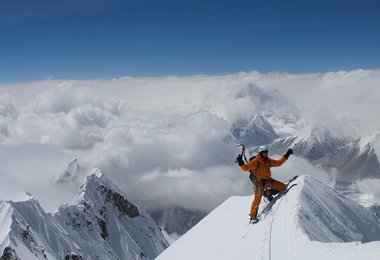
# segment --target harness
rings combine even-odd
[[[255,175],[255,174],[260,168],[260,163],[258,159],[258,161],[256,165],[256,167],[254,171],[251,170],[250,172],[250,176],[249,177],[253,184],[253,189],[257,188],[258,193],[261,193],[260,189],[261,185],[260,186],[258,182],[259,180]],[[264,191],[263,193],[265,197],[267,191],[268,191],[267,187],[268,181],[268,179],[262,179],[262,184]],[[251,177],[252,175],[253,177],[253,178]]]

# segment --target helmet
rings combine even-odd
[[[263,145],[259,147],[258,150],[259,153],[270,150],[268,148],[268,146]]]

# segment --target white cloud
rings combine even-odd
[[[287,183],[290,179],[296,175],[308,175],[321,182],[331,187],[334,187],[336,178],[336,172],[327,172],[322,169],[315,167],[309,162],[305,159],[292,155],[281,167],[277,168],[272,168],[272,176],[276,179],[285,183]],[[278,156],[273,156],[274,160],[280,157]]]
[[[11,95],[7,94],[3,94],[5,95],[0,95],[0,141],[7,139],[10,133],[9,132],[9,128],[15,119],[17,115],[17,112]]]
[[[0,146],[0,174],[1,178],[0,187],[0,200],[21,200],[25,199],[25,191],[31,192],[34,197],[40,200],[42,206],[50,211],[54,211],[58,204],[66,200],[71,202],[75,200],[77,196],[73,189],[67,190],[59,190],[53,185],[54,179],[64,171],[68,162],[72,159],[71,156],[59,151],[56,149],[45,145],[35,144],[24,144],[10,147],[4,146]]]
[[[282,120],[279,125],[301,119],[330,128],[339,135],[353,130],[362,136],[380,129],[380,122],[376,119],[380,110],[380,70],[356,70],[355,71],[296,75],[274,73],[262,74],[256,72],[219,76],[198,75],[186,77],[138,78],[127,77],[113,80],[74,81],[52,80],[19,84],[0,84],[0,147],[4,152],[14,146],[23,147],[31,144],[49,146],[53,152],[69,154],[66,164],[72,158],[77,158],[84,167],[98,167],[109,176],[138,203],[147,203],[151,205],[182,205],[190,208],[209,209],[231,194],[251,194],[248,179],[233,162],[238,152],[229,135],[229,128],[238,118],[247,119],[259,112],[272,117],[271,121]],[[333,176],[313,167],[305,161],[294,156],[284,166],[274,171],[274,177],[286,181],[295,174],[309,174],[327,183],[333,183]],[[8,179],[27,191],[34,179],[27,179],[39,171],[34,171],[23,178],[27,171],[16,167],[13,171],[19,171],[17,180],[10,178],[9,171],[1,171],[1,178]],[[38,154],[39,148],[25,149],[24,153],[34,153],[33,165],[39,160],[45,163],[50,153]],[[54,160],[46,165],[55,169]],[[18,158],[17,153],[12,153],[16,162]],[[25,159],[25,168],[31,161]],[[0,163],[4,164],[5,157],[0,159]]]
[[[215,207],[229,197],[233,195],[246,195],[251,194],[251,191],[247,172],[242,172],[235,164],[230,166],[215,166],[207,167],[199,171],[193,170],[189,170],[184,168],[165,171],[158,168],[148,173],[143,174],[140,178],[135,180],[139,184],[140,194],[147,202],[148,206],[153,209],[168,206],[180,206],[190,209],[205,210],[207,211]]]
[[[361,193],[365,194],[369,194],[374,196],[377,200],[379,203],[380,199],[380,188],[379,190],[380,184],[380,179],[362,179],[364,180],[359,180],[355,183],[354,187],[358,189]]]
[[[256,81],[258,85],[264,85],[272,88],[277,89],[294,102],[308,120],[318,125],[324,125],[329,128],[345,130],[351,126],[360,135],[368,135],[380,128],[380,124],[372,118],[376,118],[380,109],[380,105],[378,101],[380,97],[380,70],[355,70],[351,71],[346,71],[332,72],[324,74],[309,74],[299,75],[277,74],[272,76],[260,75]],[[341,124],[347,126],[342,128]]]

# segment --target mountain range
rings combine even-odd
[[[359,179],[370,178],[380,178],[380,169],[379,158],[375,151],[374,146],[375,143],[374,138],[366,137],[357,138],[353,137],[337,137],[328,130],[322,128],[314,127],[308,130],[304,129],[296,134],[276,141],[271,146],[271,154],[282,154],[289,148],[293,148],[295,155],[306,159],[314,165],[323,167],[328,170],[332,169],[336,169],[338,173],[338,180],[352,182]]]

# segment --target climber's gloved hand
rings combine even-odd
[[[239,166],[241,166],[245,164],[244,162],[241,154],[239,154],[236,159],[236,164],[237,162]]]
[[[293,155],[293,151],[290,147],[284,155],[284,156],[287,160],[292,153]]]

